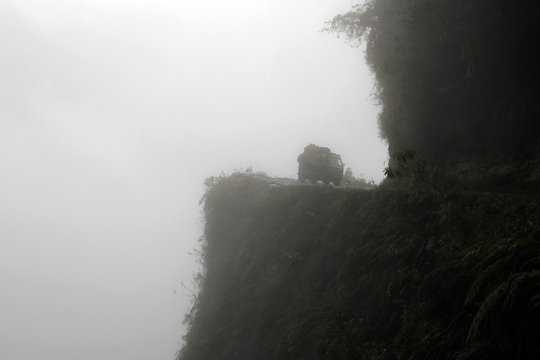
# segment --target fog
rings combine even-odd
[[[181,346],[182,319],[190,303],[190,281],[198,265],[190,253],[202,232],[199,203],[206,177],[249,167],[276,177],[296,177],[296,157],[309,142],[328,147],[340,154],[356,176],[380,181],[387,156],[385,146],[378,137],[377,109],[371,96],[373,81],[364,63],[363,52],[320,30],[334,15],[347,11],[354,2],[342,0],[275,0],[187,1],[159,0],[0,0],[0,285],[0,360],[19,360],[37,358],[48,360],[172,359]]]

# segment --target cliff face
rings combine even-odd
[[[475,157],[485,163],[526,161],[539,158],[540,109],[538,105],[540,76],[540,2],[533,0],[432,0],[366,0],[346,14],[336,16],[329,27],[355,42],[365,40],[366,61],[373,73],[377,88],[376,96],[382,105],[378,120],[381,134],[388,142],[391,165],[401,152],[411,149],[433,164],[452,166]]]
[[[318,186],[271,186],[264,180],[237,174],[210,182],[204,201],[206,225],[203,247],[204,271],[197,300],[188,318],[189,330],[178,360],[333,359],[536,359],[540,351],[540,209],[536,192],[495,191],[420,187],[404,190],[386,184],[374,190],[355,190]]]

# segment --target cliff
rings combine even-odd
[[[517,187],[498,184],[491,187],[431,184],[398,186],[389,180],[374,190],[364,190],[315,186],[276,186],[263,179],[242,173],[210,180],[204,201],[206,226],[202,246],[203,272],[200,279],[200,291],[192,311],[186,318],[189,327],[184,346],[177,358],[181,360],[361,359],[536,359],[540,351],[540,209],[535,185]]]
[[[205,234],[202,244],[203,273],[200,278],[200,291],[192,311],[186,319],[189,328],[179,360],[362,359],[537,359],[540,355],[540,212],[539,201],[540,178],[539,35],[540,4],[536,1],[489,0],[472,2],[467,0],[415,1],[370,0],[331,20],[328,28],[365,47],[367,60],[375,79],[375,96],[382,108],[378,120],[382,137],[388,141],[390,159],[385,182],[372,191],[318,186],[272,185],[263,178],[239,174],[210,180],[204,200]]]

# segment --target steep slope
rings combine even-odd
[[[530,189],[521,193],[508,188],[474,190],[454,187],[418,186],[403,191],[388,183],[372,191],[313,186],[270,186],[266,181],[245,175],[237,174],[211,181],[204,199],[206,226],[203,247],[204,271],[198,298],[188,319],[189,330],[178,360],[269,359],[534,359],[540,352],[540,236],[538,194]]]
[[[390,157],[386,183],[371,191],[309,186],[270,186],[265,180],[239,174],[210,181],[204,204],[206,223],[203,251],[204,268],[199,295],[187,320],[190,327],[179,360],[354,359],[537,359],[540,355],[540,194],[540,130],[538,38],[540,6],[537,1],[483,0],[370,0],[331,21],[328,27],[354,41],[366,41],[366,59],[376,79],[375,95],[381,106],[379,121],[382,136],[388,141]]]
[[[413,149],[423,158],[434,164],[453,165],[469,158],[480,158],[484,162],[509,162],[526,161],[540,158],[540,128],[538,99],[540,95],[540,2],[533,0],[365,0],[345,14],[336,16],[330,24],[330,29],[344,35],[354,42],[365,40],[366,60],[376,80],[376,97],[382,105],[379,120],[381,134],[388,142],[391,164],[397,154],[407,149]]]

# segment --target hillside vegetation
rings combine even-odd
[[[540,93],[540,2],[532,0],[369,0],[345,14],[336,16],[329,25],[329,30],[344,34],[352,42],[366,45],[366,60],[376,79],[376,96],[382,108],[379,123],[382,137],[387,139],[391,157],[407,149],[413,149],[423,158],[439,166],[475,159],[480,162],[525,161],[539,156],[540,108],[538,100]]]
[[[186,320],[189,329],[178,360],[385,359],[448,359],[467,360],[538,359],[540,355],[540,92],[540,35],[540,2],[529,0],[370,0],[329,22],[327,30],[343,34],[352,42],[366,46],[366,59],[376,79],[376,98],[381,104],[379,120],[381,136],[388,141],[390,159],[384,183],[370,190],[312,186],[272,186],[265,179],[245,173],[209,179],[204,199],[205,232],[201,242],[202,273],[198,276],[200,291]]]
[[[179,355],[180,360],[248,359],[534,359],[540,352],[540,210],[537,193],[528,192],[456,189],[446,192],[431,186],[418,191],[402,190],[387,184],[375,190],[353,190],[311,186],[272,187],[263,180],[240,174],[213,180],[205,196],[206,229],[203,245],[204,272],[199,295],[188,320],[190,326],[185,345]]]

